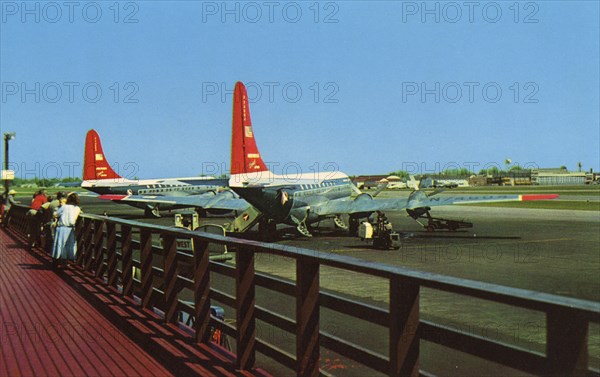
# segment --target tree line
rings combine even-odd
[[[35,185],[39,187],[51,187],[57,184],[64,183],[69,183],[80,182],[83,180],[79,177],[55,178],[39,178],[37,177],[29,179],[25,179],[16,177],[12,183],[12,185],[16,186]]]
[[[522,172],[530,170],[528,169],[524,169],[518,165],[514,165],[507,169],[508,170],[503,170],[495,166],[493,166],[487,169],[481,169],[477,175],[492,175],[492,176],[505,174],[513,172]],[[473,172],[466,168],[461,168],[459,169],[447,169],[437,173],[425,174],[428,175],[433,175],[460,176],[467,177],[476,174]],[[407,171],[401,170],[389,172],[389,175],[394,175],[404,179],[408,179],[410,174]]]

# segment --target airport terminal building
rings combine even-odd
[[[594,173],[578,172],[569,172],[567,169],[543,168],[531,170],[531,180],[532,184],[541,185],[582,185],[594,181],[595,175]]]
[[[572,172],[563,167],[559,168],[547,168],[516,170],[490,175],[482,175],[460,176],[441,174],[416,175],[417,179],[421,180],[421,188],[443,187],[451,185],[455,187],[476,186],[505,186],[528,185],[540,185],[544,186],[600,184],[600,174],[591,170],[587,172],[582,171]],[[401,185],[396,182],[406,182],[397,176],[372,175],[368,176],[359,176],[352,178],[358,188],[374,188],[383,182],[389,183],[388,188],[407,188],[407,184]]]

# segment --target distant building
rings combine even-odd
[[[381,184],[386,183],[388,184],[387,189],[400,189],[407,188],[406,183],[400,177],[393,175],[372,175],[368,176],[358,176],[353,178],[354,184],[360,189],[368,189],[377,187]]]
[[[380,183],[386,183],[388,184],[386,188],[387,189],[403,189],[407,188],[407,184],[405,182],[404,183],[400,177],[393,175],[391,175],[387,177],[381,180],[380,179]]]
[[[27,184],[23,184],[18,187],[25,188],[38,188],[38,185],[35,183],[25,183]]]
[[[81,181],[77,182],[59,182],[54,184],[53,187],[66,187],[64,188],[73,187],[80,187],[82,183]]]
[[[420,188],[444,188],[493,185],[502,186],[535,185],[571,185],[600,184],[600,174],[592,170],[585,172],[570,172],[565,168],[540,168],[538,169],[513,169],[507,172],[498,172],[495,174],[465,176],[467,175],[438,174],[416,175],[415,178],[420,181]],[[375,188],[383,182],[388,182],[388,189],[408,187],[407,182],[396,176],[378,175],[371,175],[367,176],[358,176],[353,178],[354,183],[360,188]]]
[[[526,185],[532,185],[531,175],[532,177],[532,171],[528,169],[514,169],[507,172],[502,172],[494,177],[497,182],[499,179],[499,185],[507,186]]]
[[[584,185],[586,182],[586,172],[570,172],[566,169],[556,168],[541,168],[532,170],[531,175],[532,184],[543,185]]]
[[[471,175],[469,178],[469,186],[484,186],[488,184],[488,180],[487,176],[479,175]]]
[[[360,189],[367,189],[377,187],[382,179],[386,179],[387,175],[369,175],[367,176],[358,176],[353,178],[353,181],[356,186]]]
[[[593,172],[593,169],[589,169],[591,170],[587,173],[586,174],[586,184],[600,184],[600,173],[596,172]]]
[[[437,175],[436,178],[429,176],[422,179],[420,186],[424,188],[445,188],[464,187],[468,187],[470,184],[468,177],[446,176],[441,175]]]

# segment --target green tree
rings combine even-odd
[[[466,168],[461,168],[459,169],[447,169],[442,172],[442,174],[446,175],[461,176],[469,176],[473,173]]]
[[[409,176],[408,172],[402,170],[398,170],[400,171],[391,172],[387,175],[393,175],[397,176],[401,178],[409,178]]]
[[[487,169],[482,169],[480,172],[480,174],[485,175],[490,175],[492,176],[499,175],[501,171],[500,170],[498,167],[494,166],[491,167]]]

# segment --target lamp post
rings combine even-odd
[[[17,133],[13,132],[6,132],[8,133],[4,133],[4,166],[5,174],[8,174],[9,160],[9,141],[14,139]],[[10,186],[10,181],[6,175],[5,178],[5,183],[4,181],[5,189],[5,197],[7,201],[8,199],[8,194]]]

